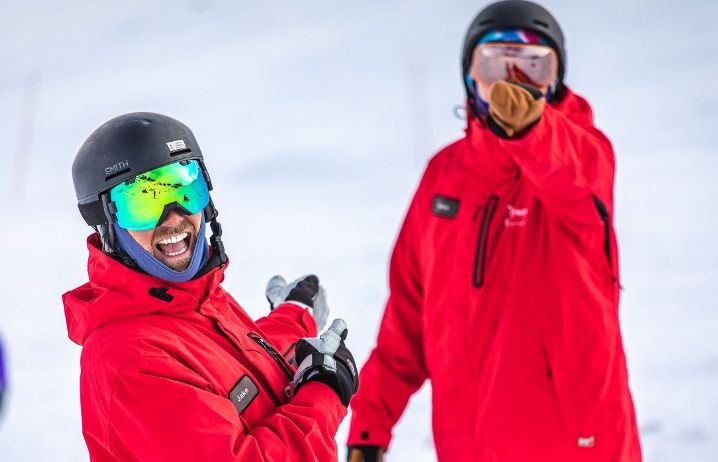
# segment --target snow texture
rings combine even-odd
[[[433,152],[462,134],[463,122],[452,115],[453,106],[463,102],[458,58],[465,28],[484,2],[414,0],[346,2],[315,1],[241,2],[203,0],[99,2],[6,0],[0,3],[0,63],[0,123],[3,201],[0,328],[6,345],[10,390],[0,428],[0,461],[81,461],[89,459],[82,437],[78,386],[80,349],[67,338],[60,294],[86,281],[86,227],[77,211],[69,170],[77,148],[99,124],[120,113],[144,110],[169,114],[192,126],[207,158],[231,263],[225,285],[253,317],[268,311],[263,291],[267,279],[278,272],[289,278],[315,271],[326,285],[333,314],[345,318],[350,328],[348,344],[362,363],[373,344],[385,300],[388,256],[402,218],[425,163]],[[567,35],[569,84],[593,103],[598,124],[613,140],[617,154],[616,217],[622,255],[623,331],[646,461],[709,462],[718,454],[718,302],[718,236],[715,128],[718,124],[718,62],[713,58],[718,1],[544,1],[558,17]],[[388,460],[433,461],[428,385],[412,400],[398,427]],[[336,438],[341,449],[344,445],[348,419]]]

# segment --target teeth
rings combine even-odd
[[[184,253],[187,249],[186,245],[184,248],[176,252],[163,252],[168,256],[176,256]]]
[[[158,244],[169,244],[179,242],[185,239],[188,235],[188,233],[183,233],[183,234],[172,236],[164,239],[158,242]]]

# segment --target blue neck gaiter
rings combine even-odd
[[[117,243],[119,248],[128,254],[137,264],[142,270],[155,277],[172,282],[185,282],[193,278],[207,261],[209,256],[209,248],[205,234],[205,220],[203,214],[190,263],[187,269],[181,272],[171,269],[148,252],[135,241],[126,229],[120,227],[117,223],[113,223]]]

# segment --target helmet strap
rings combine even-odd
[[[99,234],[101,240],[102,252],[113,258],[122,262],[127,267],[138,270],[140,269],[136,262],[124,251],[117,244],[114,228],[108,221],[95,227],[96,232]]]
[[[209,203],[204,211],[205,215],[205,219],[209,222],[212,231],[212,235],[210,238],[210,242],[213,252],[213,256],[216,255],[219,260],[219,266],[226,264],[228,260],[225,251],[224,245],[221,238],[222,232],[221,224],[216,220],[219,213],[215,207],[210,197]]]

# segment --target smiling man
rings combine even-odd
[[[211,183],[199,147],[190,129],[173,118],[151,113],[134,113],[117,117],[100,126],[82,145],[73,163],[73,178],[81,215],[97,231],[88,238],[89,282],[63,295],[69,337],[82,346],[80,391],[84,435],[92,461],[329,461],[338,458],[334,435],[359,384],[352,356],[343,343],[348,331],[340,318],[319,338],[313,338],[324,325],[328,314],[324,293],[316,276],[306,276],[288,284],[278,275],[269,281],[266,294],[273,311],[255,323],[221,286],[227,264],[217,212],[210,197]],[[213,233],[208,242],[204,231],[208,222]]]

